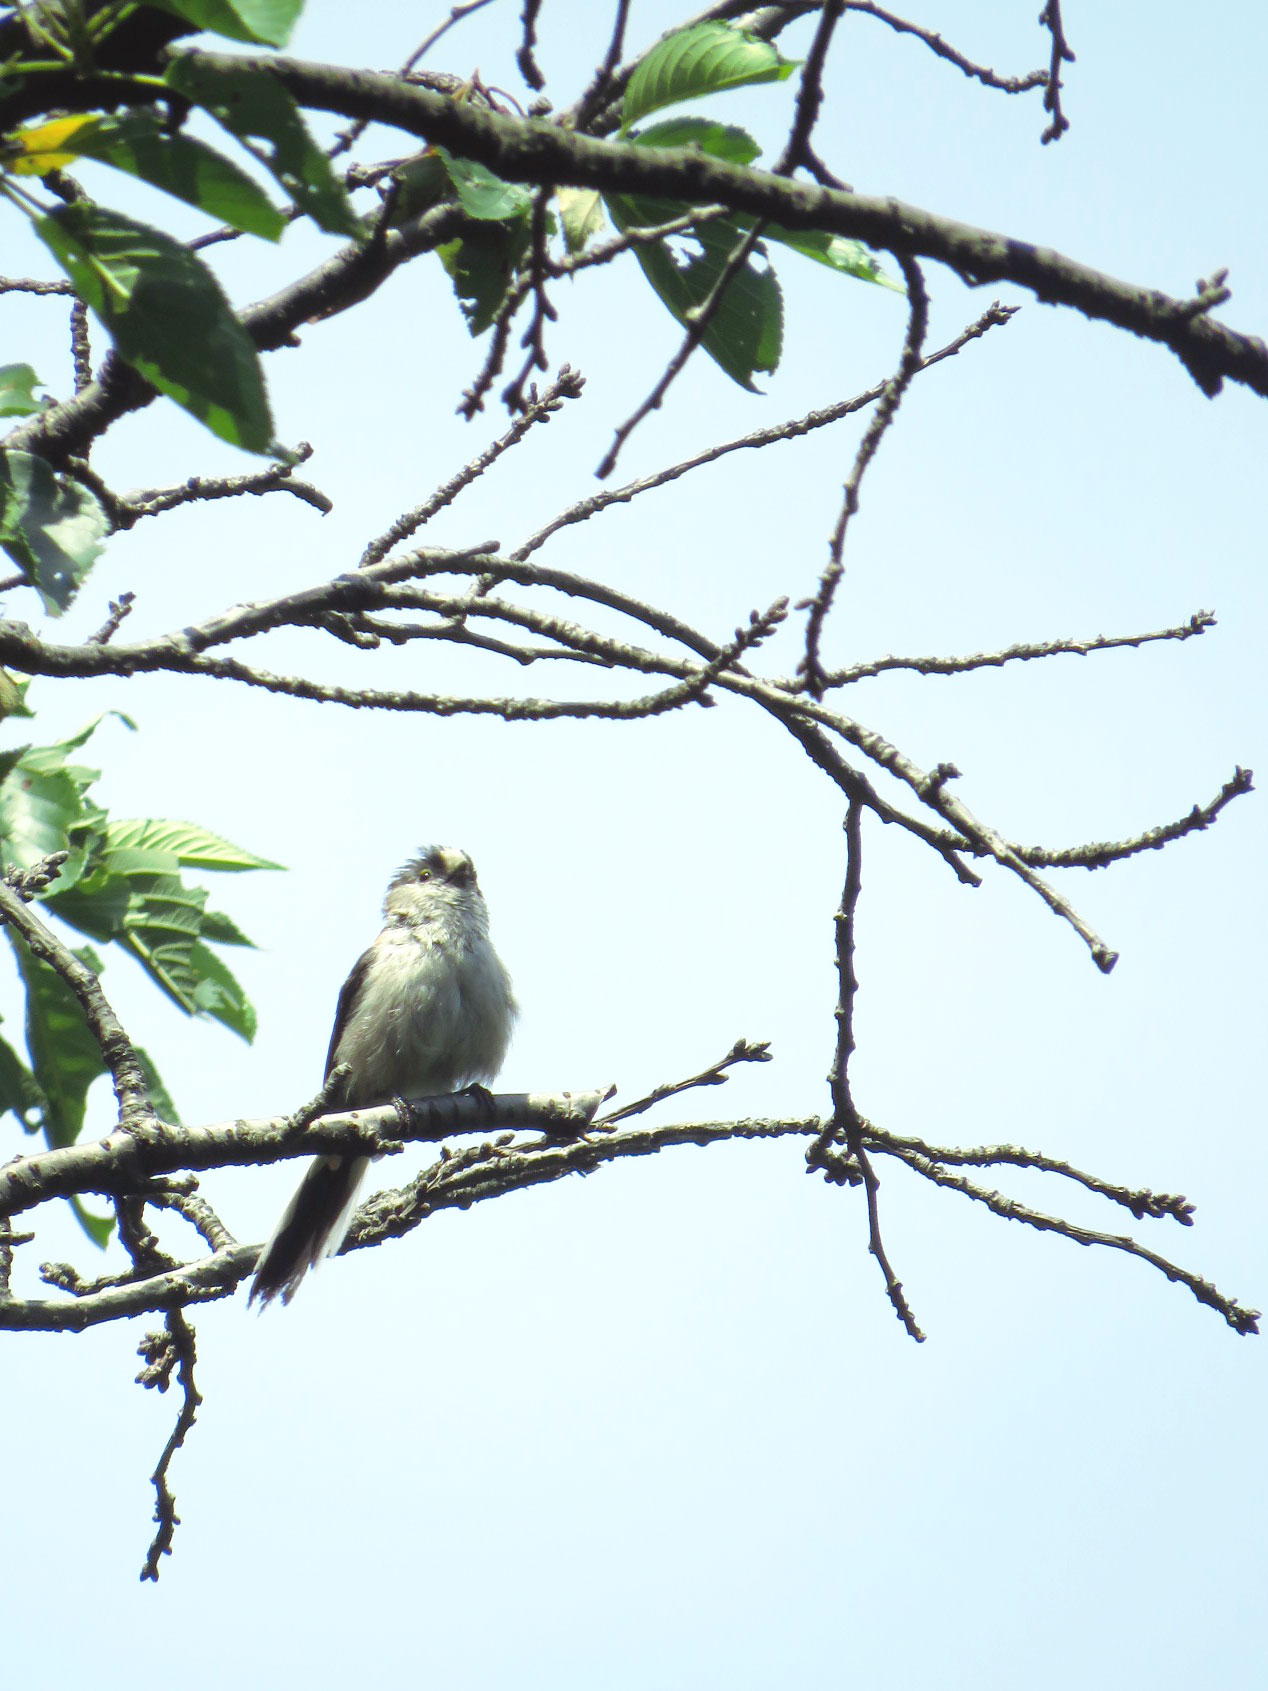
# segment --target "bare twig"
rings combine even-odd
[[[1060,0],[1047,0],[1039,17],[1040,27],[1047,28],[1051,36],[1051,53],[1044,98],[1044,108],[1051,113],[1051,121],[1040,138],[1043,144],[1056,140],[1069,128],[1069,122],[1064,115],[1061,104],[1061,68],[1063,63],[1074,63],[1075,57],[1064,34]]]
[[[581,500],[540,529],[510,555],[524,560],[564,527],[588,520],[614,504],[626,503],[645,492],[664,486],[695,470],[739,450],[757,450],[779,441],[791,440],[831,424],[876,402],[886,392],[886,380],[850,399],[718,445],[660,471],[611,490],[605,490]],[[943,348],[921,361],[922,371],[954,355],[993,328],[1007,323],[1019,308],[1003,307],[997,302]]]
[[[132,612],[135,600],[135,594],[129,591],[120,594],[119,599],[108,601],[108,616],[102,626],[93,634],[88,637],[88,644],[106,645],[118,631],[126,617]]]
[[[175,1511],[175,1500],[167,1480],[170,1463],[194,1424],[202,1399],[194,1380],[196,1354],[194,1330],[178,1308],[167,1312],[163,1335],[148,1335],[138,1349],[146,1364],[136,1381],[165,1393],[174,1367],[183,1398],[177,1419],[151,1478],[156,1494],[154,1518],[157,1528],[140,1575],[141,1580],[158,1581],[162,1556],[170,1555],[175,1529],[180,1520]]]
[[[558,315],[546,292],[548,258],[547,245],[549,203],[554,191],[553,185],[545,185],[534,196],[527,261],[527,286],[533,300],[533,311],[520,345],[528,351],[519,371],[502,392],[501,401],[512,414],[520,412],[535,398],[535,388],[530,388],[527,403],[525,397],[525,386],[533,370],[545,371],[550,367],[545,345],[545,324],[556,320]]]
[[[594,1122],[594,1128],[609,1128],[617,1122],[642,1113],[668,1098],[695,1088],[724,1084],[730,1077],[725,1071],[736,1064],[748,1062],[767,1062],[772,1060],[769,1042],[752,1043],[742,1038],[737,1041],[726,1055],[699,1073],[683,1080],[659,1085],[644,1097],[597,1117]]]
[[[1157,850],[1191,833],[1206,830],[1232,800],[1253,791],[1253,771],[1238,767],[1213,800],[1206,805],[1196,805],[1179,820],[1149,829],[1125,841],[1095,843],[1073,848],[1049,849],[1037,847],[1012,847],[1020,859],[1035,867],[1050,868],[1080,867],[1090,869],[1101,868],[1148,850]]]
[[[845,0],[845,9],[869,15],[883,22],[896,32],[911,35],[919,39],[939,57],[954,65],[967,76],[990,88],[1012,94],[1024,92],[1034,88],[1048,86],[1049,72],[1036,70],[1017,77],[1001,77],[991,69],[974,62],[949,45],[941,35],[899,17],[869,0]]]
[[[78,393],[88,386],[92,378],[91,346],[88,322],[88,309],[82,300],[76,299],[71,307],[70,318],[71,343],[75,390]]]
[[[829,561],[813,597],[798,607],[808,609],[804,656],[798,667],[812,696],[822,699],[826,681],[819,654],[821,636],[844,567],[843,552],[848,523],[858,508],[860,483],[898,409],[907,388],[921,368],[921,353],[928,320],[928,299],[922,274],[914,259],[900,253],[899,260],[907,282],[909,305],[908,324],[898,370],[888,383],[859,446],[852,469],[846,482],[841,510],[830,543]]]
[[[52,280],[0,276],[0,294],[12,292],[21,292],[41,296],[55,295],[68,296],[75,294],[71,282],[62,279]]]
[[[1002,1144],[974,1147],[948,1147],[931,1145],[923,1140],[885,1133],[868,1122],[867,1127],[870,1142],[879,1150],[918,1154],[940,1164],[977,1167],[1010,1166],[1057,1174],[1126,1209],[1137,1219],[1171,1219],[1186,1227],[1192,1226],[1196,1207],[1182,1194],[1155,1193],[1147,1188],[1131,1188],[1104,1180],[1065,1161],[1017,1146]]]
[[[522,15],[522,40],[516,55],[516,63],[525,82],[536,92],[540,93],[545,86],[545,78],[538,65],[535,56],[537,22],[542,0],[523,0]]]
[[[810,141],[823,99],[822,81],[831,40],[845,8],[845,0],[824,0],[815,34],[803,65],[793,124],[783,151],[774,169],[776,175],[789,175],[801,165],[809,163],[811,152]]]
[[[892,671],[911,671],[927,675],[953,675],[991,667],[1001,667],[1011,662],[1036,660],[1062,654],[1085,655],[1121,648],[1136,648],[1157,641],[1184,641],[1217,625],[1212,612],[1198,611],[1183,624],[1146,633],[1120,636],[1018,643],[993,652],[980,652],[961,657],[904,657],[886,656],[827,673],[824,678],[825,691]],[[804,677],[788,684],[796,690],[805,687]]]
[[[141,518],[155,516],[186,503],[247,496],[263,496],[276,491],[285,491],[326,515],[333,509],[333,502],[317,488],[294,477],[294,468],[312,456],[313,449],[308,442],[299,442],[293,462],[275,463],[265,470],[232,477],[210,478],[192,476],[178,487],[132,492],[120,500],[120,527],[128,527]]]
[[[1081,1245],[1094,1245],[1118,1250],[1148,1262],[1173,1282],[1185,1285],[1200,1302],[1218,1311],[1235,1331],[1243,1335],[1258,1333],[1259,1312],[1243,1306],[1197,1275],[1183,1269],[1129,1237],[1089,1229],[1033,1209],[995,1191],[986,1190],[964,1176],[954,1174],[930,1158],[912,1150],[896,1150],[892,1153],[909,1167],[933,1183],[973,1199],[1004,1219],[1017,1220],[1042,1231],[1054,1232]]]
[[[628,20],[630,0],[617,0],[612,32],[607,49],[591,81],[570,114],[574,127],[583,132],[588,129],[592,119],[616,90],[615,73],[621,57]]]
[[[475,481],[506,452],[521,440],[537,422],[547,420],[568,400],[579,397],[584,387],[584,377],[564,363],[553,382],[540,397],[531,400],[503,435],[494,441],[417,507],[399,517],[390,527],[366,546],[359,563],[359,568],[366,568],[381,561],[399,543],[413,534]]]

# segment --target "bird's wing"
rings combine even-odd
[[[370,947],[360,957],[345,981],[339,995],[334,1024],[323,1077],[327,1079],[335,1065],[337,1051],[369,974],[375,953],[374,947]]]

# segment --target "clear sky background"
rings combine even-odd
[[[894,1168],[882,1185],[886,1241],[929,1343],[905,1338],[868,1252],[861,1196],[809,1179],[793,1142],[670,1153],[434,1220],[402,1243],[324,1266],[288,1310],[249,1319],[244,1296],[196,1312],[203,1410],[171,1473],[182,1523],[158,1588],[136,1582],[151,1529],[148,1479],[177,1406],[132,1384],[144,1321],[74,1337],[6,1336],[3,1660],[15,1687],[240,1686],[675,1687],[1252,1687],[1264,1684],[1265,1349],[1138,1262],[1009,1225]],[[120,960],[104,984],[193,1123],[291,1110],[317,1088],[338,985],[375,928],[387,874],[422,840],[472,852],[524,1013],[501,1083],[508,1090],[619,1085],[624,1098],[700,1068],[741,1036],[772,1040],[775,1059],[663,1117],[820,1111],[833,1041],[832,919],[844,866],[839,797],[772,724],[736,703],[629,726],[385,719],[172,678],[32,687],[45,740],[115,706],[138,722],[99,730],[100,794],[115,814],[190,817],[291,868],[214,887],[261,948],[233,959],[261,1011],[255,1047],[181,1018]],[[1239,387],[1207,401],[1168,352],[1007,289],[974,291],[930,265],[933,348],[999,298],[1025,307],[1011,324],[918,380],[864,485],[829,661],[1156,629],[1213,608],[1220,624],[1200,640],[944,680],[892,676],[857,686],[848,707],[923,763],[956,762],[966,803],[1012,838],[1057,845],[1132,834],[1210,799],[1238,763],[1268,769],[1264,534],[1268,408]],[[1198,1203],[1196,1227],[1140,1222],[1132,1231],[1254,1306],[1268,1300],[1263,1129],[1265,804],[1255,795],[1169,851],[1061,884],[1123,957],[1104,979],[1072,932],[1001,872],[972,893],[909,839],[866,821],[855,1098],[877,1124],[948,1143],[1017,1142]],[[1040,97],[993,94],[866,16],[848,16],[833,54],[819,151],[851,183],[1029,240],[1176,296],[1227,264],[1234,327],[1268,333],[1262,7],[1068,3],[1067,136],[1044,149]],[[336,500],[328,518],[284,497],[189,507],[116,538],[56,636],[86,636],[121,590],[138,594],[128,633],[156,632],[353,567],[363,544],[503,429],[495,410],[465,426],[453,410],[479,361],[437,262],[426,258],[268,364],[279,435],[316,446],[306,472]],[[544,557],[657,600],[720,639],[779,594],[813,588],[863,419],[722,463],[557,538]],[[679,339],[630,260],[557,290],[551,353],[586,373],[587,392],[426,531],[435,544],[517,543],[595,484],[592,469]],[[863,390],[893,370],[905,325],[903,301],[780,254],[789,317],[783,366],[753,399],[700,357],[622,455],[620,478]],[[93,459],[113,486],[155,485],[250,467],[166,403],[118,424]],[[445,8],[311,0],[294,52],[374,68],[399,64]],[[295,636],[259,661],[368,684],[500,692],[513,683],[429,646],[372,660]],[[1001,72],[1047,62],[1036,5],[940,0],[918,19]],[[607,36],[609,8],[546,0],[539,53],[557,105],[574,99]],[[431,62],[516,90],[517,6],[503,0],[453,33]],[[0,361],[28,358],[55,392],[70,387],[63,304],[5,298]],[[212,253],[235,302],[261,298],[332,246],[297,227],[278,251],[244,241]],[[210,1175],[204,1188],[239,1239],[264,1238],[298,1170]],[[711,103],[778,149],[796,83]],[[1123,1216],[1041,1177],[997,1177],[1024,1201],[1115,1230]],[[194,232],[170,204],[102,175],[92,185],[110,204]],[[43,1213],[41,1255],[95,1266],[74,1227]],[[650,42],[675,10],[635,0],[629,46]],[[45,269],[6,222],[3,269]],[[421,1149],[375,1172],[397,1184],[421,1163]],[[796,637],[768,649],[773,669],[795,663]]]

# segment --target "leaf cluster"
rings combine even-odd
[[[210,1016],[249,1042],[257,1029],[254,1007],[216,948],[252,944],[230,916],[207,907],[207,889],[186,883],[182,870],[232,872],[279,867],[192,823],[112,817],[89,793],[101,772],[72,760],[100,724],[100,719],[53,745],[16,747],[0,754],[0,861],[26,867],[57,853],[67,853],[58,877],[40,897],[45,908],[78,934],[100,946],[114,946],[132,958],[166,997],[188,1015]],[[0,1037],[0,1112],[12,1112],[27,1133],[41,1134],[50,1148],[74,1143],[83,1127],[88,1089],[107,1072],[101,1052],[67,983],[11,929],[6,930],[26,996],[25,1027],[26,1059]],[[153,1062],[141,1052],[154,1105],[165,1119],[180,1120]],[[4,676],[8,714],[27,715],[24,685]],[[93,1237],[103,1243],[112,1223],[76,1210]],[[75,954],[98,975],[105,960],[89,945]]]

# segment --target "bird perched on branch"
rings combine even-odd
[[[361,1108],[402,1098],[448,1093],[495,1077],[503,1064],[517,1010],[509,976],[489,939],[487,910],[470,857],[455,848],[430,846],[395,873],[384,897],[384,928],[355,965],[340,993],[326,1064],[326,1080],[340,1064],[351,1070],[330,1099],[330,1110]],[[323,1154],[314,1160],[259,1259],[248,1300],[265,1306],[277,1295],[288,1304],[307,1270],[341,1245],[370,1157]]]

